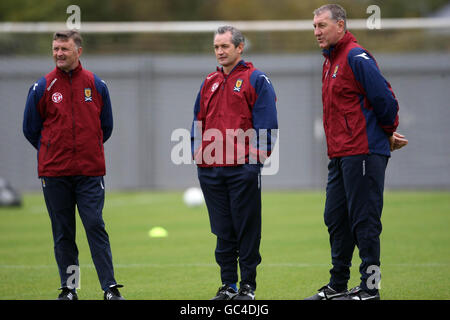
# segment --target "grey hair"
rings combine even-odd
[[[244,43],[245,45],[245,38],[240,30],[239,30],[232,26],[226,25],[227,26],[222,26],[217,29],[214,34],[214,37],[219,34],[223,34],[227,32],[230,32],[232,36],[232,42],[236,48],[240,43]]]
[[[335,20],[336,21],[343,20],[344,22],[344,29],[347,30],[347,25],[346,20],[347,20],[346,16],[346,12],[344,8],[341,6],[337,4],[326,4],[315,10],[313,12],[314,15],[319,15],[325,12],[325,11],[329,11],[331,15],[331,19]]]
[[[69,39],[73,39],[77,49],[81,47],[82,47],[82,38],[78,30],[74,29],[70,30],[66,30],[60,31],[55,32],[53,36],[53,40],[57,40],[68,41]]]

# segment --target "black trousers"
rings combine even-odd
[[[330,271],[331,276],[329,285],[337,290],[343,290],[347,288],[347,283],[350,277],[350,269],[352,257],[355,246],[358,247],[361,260],[359,271],[361,275],[361,288],[370,292],[376,292],[378,288],[374,280],[379,280],[380,252],[380,235],[382,230],[381,217],[383,205],[383,197],[385,173],[388,157],[383,155],[372,154],[333,158],[330,162],[328,168],[328,181],[326,191],[326,200],[324,216],[325,223],[328,228],[331,251],[332,263],[333,267]]]
[[[76,243],[76,225],[75,212],[76,206],[84,226],[93,261],[103,290],[107,290],[110,286],[116,284],[114,277],[113,265],[109,239],[102,216],[102,211],[104,203],[104,181],[102,177],[72,176],[70,177],[42,177],[42,187],[46,204],[51,221],[54,244],[54,251],[61,280],[61,287],[71,287],[69,282],[73,282],[73,271],[71,266],[79,266],[78,255],[78,249]]]
[[[239,264],[241,278],[240,285],[247,284],[256,290],[256,269],[261,260],[259,249],[261,236],[261,200],[260,169],[258,165],[246,164],[241,166],[229,167],[220,167],[198,168],[198,176],[209,214],[211,230],[217,237],[217,242],[215,252],[216,261],[220,267],[222,284],[233,284],[238,282],[238,273],[237,269]]]

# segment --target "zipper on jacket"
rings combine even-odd
[[[71,101],[72,111],[72,115],[73,135],[73,152],[75,155],[76,151],[76,136],[75,117],[74,102],[73,95],[72,76],[72,72],[70,72],[69,75],[69,79],[71,90]]]
[[[222,91],[224,91],[226,83],[227,83],[227,80],[230,75],[232,71],[231,70],[230,74],[229,74],[225,76],[224,75],[224,79],[221,86]]]
[[[331,51],[328,59],[329,65],[328,69],[326,73],[327,93],[327,101],[325,119],[326,130],[328,131],[328,122],[330,113],[331,103],[330,97],[332,97],[331,93],[329,92],[330,90],[330,73],[332,65],[331,55]]]
[[[226,84],[228,77],[230,77],[230,76],[238,66],[240,63],[240,62],[235,66],[233,68],[228,75],[225,75],[224,73],[224,79],[221,87],[222,89],[223,91]],[[222,72],[223,74],[223,70],[222,68]]]

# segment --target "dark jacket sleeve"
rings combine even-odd
[[[256,139],[252,140],[251,148],[253,156],[257,153],[258,155],[258,162],[263,163],[270,154],[276,142],[278,126],[276,103],[277,98],[271,81],[264,73],[259,70],[255,70],[250,77],[250,82],[256,93],[256,100],[252,109],[252,115],[253,127],[256,132]]]
[[[37,149],[39,149],[40,137],[43,124],[43,120],[40,114],[38,109],[38,105],[44,94],[46,85],[46,80],[43,76],[30,88],[28,94],[25,107],[23,121],[23,131],[24,135],[29,142]]]
[[[202,141],[202,136],[201,138],[202,132],[201,127],[198,126],[202,123],[198,121],[198,113],[199,115],[201,104],[200,106],[201,100],[201,93],[204,82],[203,82],[198,93],[194,106],[194,115],[192,124],[191,129],[191,151],[193,159],[195,158],[195,152],[200,148]]]
[[[101,114],[100,113],[101,126],[103,133],[103,143],[107,141],[110,137],[112,133],[113,127],[113,118],[112,109],[109,92],[106,83],[98,77],[99,76],[94,75],[96,88],[102,97],[103,103]]]
[[[398,102],[390,85],[383,76],[380,71],[375,60],[368,52],[361,48],[354,48],[349,53],[347,58],[356,80],[360,83],[363,88],[377,118],[379,124],[384,131],[388,134],[392,134],[396,129],[398,125],[398,108],[399,110]]]

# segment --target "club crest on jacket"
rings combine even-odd
[[[335,69],[333,73],[332,78],[336,78],[339,67],[339,65],[336,65]]]
[[[85,98],[85,102],[92,102],[92,92],[91,88],[85,88],[84,91]]]
[[[53,93],[52,97],[52,101],[55,103],[60,103],[63,99],[63,97],[61,93],[57,92]]]
[[[238,79],[236,82],[234,89],[234,91],[239,92],[240,92],[243,81],[242,79]]]

